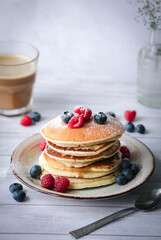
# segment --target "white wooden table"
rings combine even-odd
[[[33,110],[38,111],[42,114],[42,120],[34,125],[29,127],[24,127],[19,124],[21,117],[8,118],[0,116],[0,214],[0,240],[18,240],[22,239],[29,240],[43,240],[55,240],[73,239],[68,233],[70,231],[83,226],[121,209],[128,207],[133,206],[135,200],[139,194],[148,189],[161,187],[161,175],[160,171],[161,167],[161,110],[147,108],[139,104],[135,98],[135,84],[126,83],[108,82],[104,80],[93,80],[93,81],[77,79],[70,81],[54,80],[50,77],[40,75],[37,79],[34,92],[34,101]],[[129,109],[137,111],[137,116],[135,124],[143,123],[147,129],[147,133],[143,135],[136,133],[130,134],[139,139],[149,147],[155,156],[156,164],[156,168],[150,180],[138,189],[124,196],[113,199],[103,200],[82,200],[66,199],[54,196],[45,195],[30,189],[24,185],[24,189],[27,195],[27,201],[19,203],[12,199],[12,195],[8,189],[10,184],[18,181],[12,173],[9,167],[11,154],[17,145],[26,138],[38,132],[41,126],[52,118],[66,110],[72,110],[77,104],[82,104],[91,108],[94,112],[103,111],[111,111],[115,112],[119,120],[125,123],[124,116],[124,111]],[[156,210],[145,212],[140,212],[127,216],[104,227],[81,239],[114,240],[131,240],[144,239],[148,240],[157,239],[161,239],[161,202]]]

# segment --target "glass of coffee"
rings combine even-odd
[[[33,46],[29,44],[21,42],[11,41],[4,42],[0,42],[0,115],[11,116],[18,115],[29,112],[32,108],[32,92],[37,70],[37,66],[39,55],[39,51]]]

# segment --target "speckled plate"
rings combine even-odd
[[[141,185],[146,182],[151,175],[154,169],[155,163],[154,158],[151,152],[143,143],[132,137],[125,134],[121,137],[121,144],[125,145],[129,148],[131,155],[131,161],[135,161],[139,164],[140,168],[139,172],[134,179],[122,187],[116,184],[117,183],[107,186],[78,190],[69,190],[64,193],[60,193],[50,190],[46,189],[42,187],[39,179],[32,179],[29,174],[30,169],[33,165],[38,164],[38,160],[41,153],[40,149],[39,144],[42,139],[42,137],[39,133],[29,138],[24,141],[16,148],[11,157],[11,168],[15,176],[24,184],[33,189],[42,193],[53,195],[57,195],[63,197],[79,199],[99,199],[116,197],[129,192],[135,189]]]

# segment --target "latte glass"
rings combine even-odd
[[[39,51],[33,46],[29,44],[21,42],[11,41],[4,42],[0,42],[0,115],[11,116],[23,114],[31,111],[32,107],[33,98],[32,96],[33,88],[36,76],[38,59],[39,57]]]

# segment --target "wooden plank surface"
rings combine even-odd
[[[35,85],[33,110],[41,112],[42,116],[42,120],[31,127],[24,127],[19,124],[21,117],[8,118],[0,116],[0,137],[1,141],[0,148],[0,185],[1,189],[0,200],[0,214],[1,218],[0,225],[0,239],[7,240],[31,239],[35,240],[40,239],[53,240],[72,239],[68,232],[103,217],[116,211],[133,205],[135,200],[139,194],[148,189],[160,187],[161,177],[160,171],[161,167],[161,109],[151,109],[139,104],[135,98],[135,84],[114,83],[104,80],[86,81],[81,79],[73,80],[68,79],[57,81],[53,81],[49,77],[45,85],[41,75],[40,79]],[[134,123],[136,125],[140,123],[144,124],[147,130],[146,134],[143,135],[136,133],[129,134],[140,140],[150,148],[154,155],[156,160],[156,168],[150,180],[138,189],[122,197],[100,201],[65,199],[58,197],[45,195],[23,186],[28,197],[26,201],[22,203],[17,203],[12,199],[12,195],[8,189],[9,185],[17,180],[13,175],[9,167],[10,157],[16,146],[22,141],[36,133],[38,133],[42,125],[52,118],[66,110],[72,110],[77,104],[83,104],[89,106],[94,112],[103,111],[114,111],[119,119],[125,124],[124,111],[128,109],[137,110],[137,117]],[[161,203],[155,210],[148,212],[137,212],[108,225],[81,239],[97,239],[102,240],[106,239],[113,240],[121,240],[125,239],[132,240],[143,239],[150,240],[161,238],[161,230],[160,226],[161,220]]]

